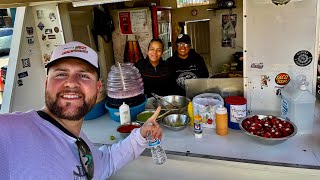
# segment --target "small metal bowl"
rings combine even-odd
[[[294,123],[283,118],[270,115],[252,115],[242,118],[239,122],[239,126],[242,131],[252,139],[262,144],[269,145],[273,145],[282,143],[294,136],[297,132],[297,128],[295,124]],[[293,132],[289,135],[285,137],[277,138],[268,138],[252,134],[245,129],[242,122],[248,118],[254,117],[252,116],[258,116],[258,119],[273,118],[275,118],[280,119],[280,120],[289,122],[292,126],[293,128]]]
[[[119,134],[124,138],[126,138],[131,133],[133,129],[138,128],[142,127],[141,126],[140,123],[134,122],[127,122],[129,123],[125,123],[118,126],[117,129],[116,129]]]
[[[182,130],[187,127],[190,121],[190,117],[184,114],[170,114],[162,119],[162,124],[167,128],[174,131],[178,131]]]
[[[144,111],[140,113],[139,113],[136,118],[136,122],[140,123],[142,125],[156,112],[154,111]]]
[[[157,111],[153,110],[147,110],[145,111],[144,111],[138,114],[136,118],[136,122],[140,123],[142,125]],[[172,113],[167,111],[169,110],[161,110],[156,120],[157,121],[159,121],[163,119],[163,117],[164,117],[170,113]],[[147,114],[147,116],[144,115]]]

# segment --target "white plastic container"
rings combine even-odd
[[[215,128],[216,125],[215,120],[215,115],[216,107],[220,105],[224,105],[224,101],[222,97],[218,94],[212,93],[203,93],[205,94],[200,94],[194,97],[192,103],[193,107],[193,111],[194,115],[199,114],[202,116],[202,127],[207,128]]]
[[[120,120],[120,124],[122,124],[126,123],[131,122],[130,113],[130,107],[128,105],[123,102],[123,103],[119,108]]]
[[[307,86],[304,84],[299,85],[299,83],[295,83],[293,80],[293,82],[289,82],[289,84],[282,90],[281,91],[281,117],[282,117],[291,121],[297,125],[299,135],[300,134],[312,134],[314,119],[315,102],[316,98],[308,89],[307,91]],[[296,85],[298,84],[299,86]]]

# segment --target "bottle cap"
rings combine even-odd
[[[201,116],[198,114],[194,116],[194,120],[201,120],[202,118],[202,116]]]
[[[219,114],[226,114],[227,113],[227,109],[222,105],[219,105],[216,109],[216,113]]]
[[[303,91],[307,90],[307,86],[304,84],[303,83],[300,87],[300,90],[304,90]]]

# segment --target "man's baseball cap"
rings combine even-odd
[[[191,44],[191,39],[189,35],[185,34],[179,34],[176,40],[176,43],[182,43]]]
[[[71,57],[80,59],[93,66],[97,71],[98,72],[98,76],[100,76],[100,72],[98,62],[98,56],[97,54],[93,49],[86,45],[80,42],[74,41],[73,41],[56,47],[53,52],[50,59],[46,65],[47,71],[48,73],[49,68],[56,62],[61,59]]]

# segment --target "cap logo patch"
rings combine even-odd
[[[183,37],[183,34],[179,34],[178,39],[179,37],[179,39]]]
[[[74,52],[79,52],[88,53],[87,48],[88,47],[82,46],[75,46],[73,47],[65,48],[61,55],[62,55]]]

